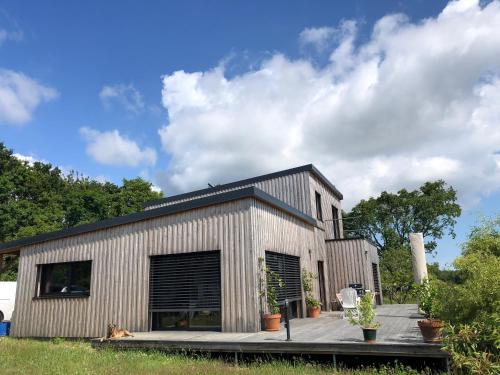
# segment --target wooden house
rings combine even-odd
[[[306,309],[301,281],[302,269],[310,270],[316,275],[314,293],[322,301],[324,310],[332,309],[338,291],[354,282],[379,293],[378,303],[382,302],[377,250],[365,239],[344,239],[341,209],[342,194],[312,164],[175,196],[147,203],[142,212],[1,244],[0,253],[19,253],[19,266],[16,301],[11,334],[18,337],[96,337],[105,335],[107,323],[115,323],[132,331],[167,330],[219,330],[225,332],[255,332],[261,330],[261,315],[267,308],[259,296],[259,258],[264,259],[268,267],[278,273],[285,282],[285,287],[279,291],[280,300],[289,299],[291,317],[305,317]]]

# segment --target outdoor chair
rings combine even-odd
[[[358,316],[358,296],[356,290],[352,288],[343,288],[337,296],[342,307],[343,311],[343,319],[347,318],[347,311],[351,311],[354,316]]]

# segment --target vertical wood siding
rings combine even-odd
[[[255,295],[259,296],[258,281],[258,257],[265,258],[265,251],[271,251],[300,257],[300,264],[301,270],[305,268],[317,274],[317,261],[322,260],[326,262],[326,255],[324,249],[325,244],[324,239],[318,238],[313,227],[283,212],[254,200],[251,208],[252,218],[253,247],[255,254],[255,266],[253,271],[256,276],[256,287],[254,291]],[[263,312],[268,312],[267,305],[261,306],[260,300],[256,307],[255,313],[260,314],[260,308],[264,308]],[[315,284],[315,295],[319,300],[319,288]],[[302,305],[302,311],[305,311],[305,302],[303,298]],[[324,282],[328,285],[328,279]],[[325,274],[325,279],[329,276]]]
[[[372,269],[372,263],[378,264],[379,261],[376,248],[366,240],[362,239],[351,239],[353,240],[326,241],[327,251],[327,268],[329,269],[330,281],[330,300],[334,301],[338,292],[352,283],[362,283],[364,288],[374,291],[374,283]]]
[[[200,251],[221,250],[222,330],[226,332],[252,332],[258,330],[258,318],[255,314],[257,299],[255,292],[255,273],[251,272],[254,262],[251,233],[250,207],[252,198],[237,201],[144,221],[34,245],[21,249],[18,288],[12,334],[18,337],[32,336],[39,337],[96,337],[104,335],[107,324],[113,322],[132,331],[145,331],[149,329],[149,317],[148,306],[149,256],[153,255]],[[91,289],[89,298],[35,299],[37,264],[73,261],[92,260]]]
[[[317,192],[321,195],[322,205],[323,222],[318,221],[318,226],[324,230],[324,239],[333,239],[334,237],[333,225],[332,218],[333,220],[332,206],[335,206],[339,212],[339,219],[341,216],[341,201],[319,180],[312,174],[309,174],[309,184],[310,188],[309,199],[309,203],[312,209],[311,216],[317,219],[315,192]],[[343,229],[342,220],[339,220],[340,238],[343,238]]]
[[[294,174],[257,182],[251,184],[238,186],[231,188],[219,190],[214,190],[213,192],[197,195],[193,197],[176,200],[149,207],[146,209],[152,209],[208,196],[239,189],[250,186],[254,186],[279,199],[306,214],[311,215],[311,205],[309,195],[309,172],[302,172]]]

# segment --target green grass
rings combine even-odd
[[[303,363],[297,363],[278,361],[255,363],[236,365],[219,360],[210,359],[201,357],[138,351],[117,351],[110,349],[93,349],[87,341],[69,341],[61,339],[55,339],[51,341],[44,341],[28,339],[0,338],[0,374],[99,374],[180,374],[184,375],[201,374],[290,374],[328,374],[357,375],[380,374],[390,375],[415,374],[420,374],[410,369],[398,368],[387,368],[379,370],[370,369],[362,370],[341,370],[337,371],[330,367]]]

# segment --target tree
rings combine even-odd
[[[400,304],[407,303],[411,297],[412,288],[414,283],[412,270],[411,255],[405,248],[398,248],[396,249],[387,249],[381,254],[380,261],[380,271],[384,296],[384,300],[385,300],[391,303],[398,303]]]
[[[14,156],[12,151],[0,142],[0,242],[8,241],[83,224],[140,211],[144,202],[162,197],[161,193],[153,191],[152,184],[139,178],[128,180],[124,178],[122,187],[109,182],[101,182],[85,177],[80,177],[74,173],[64,175],[60,169],[49,164],[40,162],[30,163],[20,160]],[[17,258],[11,255],[0,257],[0,280],[15,280],[17,275]]]
[[[348,236],[363,236],[372,240],[376,245],[380,254],[389,249],[408,248],[410,233],[417,232],[424,233],[425,247],[428,252],[435,250],[437,244],[436,240],[442,238],[445,233],[455,238],[454,226],[461,213],[460,207],[456,202],[456,191],[441,180],[433,182],[427,182],[417,190],[409,191],[403,189],[395,194],[383,191],[379,197],[363,200],[344,216],[344,227]]]

